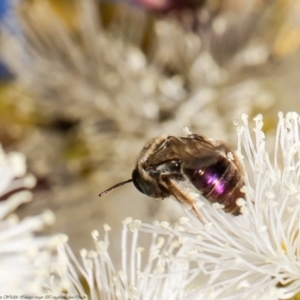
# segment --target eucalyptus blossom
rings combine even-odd
[[[49,275],[55,268],[57,261],[54,252],[58,239],[54,237],[46,236],[35,236],[34,232],[39,231],[47,224],[52,224],[54,220],[54,216],[52,212],[46,211],[40,215],[19,220],[17,216],[13,213],[17,207],[30,201],[32,197],[31,191],[26,190],[32,188],[35,184],[35,178],[31,175],[27,174],[26,169],[25,157],[22,153],[13,152],[6,154],[0,146],[0,251],[0,287],[1,294],[20,296],[25,294],[30,295],[43,295],[47,290],[48,279]]]
[[[180,239],[184,239],[183,246],[190,249],[189,262],[197,264],[199,273],[203,273],[206,279],[202,282],[203,286],[194,290],[187,299],[289,299],[300,291],[299,220],[299,202],[300,198],[299,187],[300,145],[299,138],[299,115],[295,113],[289,113],[285,116],[279,112],[279,120],[271,159],[266,147],[265,135],[262,130],[263,120],[261,114],[255,118],[254,137],[251,136],[247,116],[243,115],[240,121],[236,122],[238,137],[238,148],[236,153],[244,166],[245,172],[244,176],[246,184],[244,188],[246,195],[245,199],[238,199],[236,204],[241,206],[242,215],[237,217],[224,213],[220,205],[211,205],[201,197],[194,197],[205,221],[201,223],[195,215],[184,208],[188,216],[179,229],[174,228],[159,230],[155,227],[143,223],[142,228],[147,231],[163,233],[167,231],[171,235]]]
[[[75,258],[67,243],[60,246],[59,251],[62,260],[60,272],[68,292],[72,294],[80,293],[88,293],[92,299],[257,299],[290,299],[300,291],[300,275],[299,202],[300,198],[299,187],[300,146],[299,137],[299,114],[289,113],[285,116],[279,112],[279,120],[271,156],[266,149],[265,135],[263,131],[263,118],[259,115],[254,120],[254,136],[252,137],[247,115],[242,115],[241,120],[236,122],[238,139],[237,149],[235,153],[244,169],[245,186],[243,188],[246,196],[237,200],[237,205],[241,206],[242,215],[236,216],[223,212],[222,205],[212,205],[199,194],[194,194],[194,199],[204,221],[200,221],[193,211],[183,206],[186,216],[180,218],[177,224],[171,225],[167,222],[148,224],[130,218],[124,221],[122,237],[120,248],[121,265],[117,267],[112,260],[109,253],[109,226],[105,224],[104,237],[100,240],[98,231],[93,232],[96,250],[90,251],[85,250],[81,251],[82,261],[81,265]],[[140,245],[139,238],[149,232],[152,240],[148,246]],[[87,282],[89,290],[84,290],[75,269],[79,270]]]

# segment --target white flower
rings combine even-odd
[[[88,251],[83,249],[80,254],[82,258],[82,263],[79,263],[67,243],[58,247],[59,255],[61,259],[61,267],[57,270],[62,279],[63,286],[53,284],[52,294],[61,295],[60,290],[67,291],[68,296],[74,296],[89,297],[94,300],[97,299],[137,299],[151,300],[158,299],[183,299],[186,292],[183,288],[183,281],[186,285],[189,279],[192,280],[194,276],[189,276],[188,269],[189,264],[185,259],[179,258],[175,260],[174,255],[180,244],[172,242],[172,238],[164,238],[154,233],[150,245],[146,248],[139,246],[139,229],[142,221],[128,218],[123,222],[122,239],[119,246],[121,266],[118,266],[113,262],[109,253],[109,241],[108,232],[111,228],[107,225],[104,225],[105,234],[103,240],[99,240],[99,232],[95,230],[92,234],[95,244],[96,251]],[[62,240],[66,242],[67,240],[66,236],[62,236]],[[84,285],[88,287],[88,290],[84,289]]]
[[[39,237],[34,237],[33,232],[43,229],[44,224],[51,224],[54,218],[53,214],[49,211],[44,212],[41,216],[29,217],[19,221],[16,215],[10,215],[18,206],[31,200],[31,193],[28,191],[17,191],[35,186],[35,179],[30,175],[26,175],[25,157],[19,153],[13,153],[5,154],[0,145],[0,249],[0,289],[1,295],[5,294],[12,295],[41,295],[46,292],[45,285],[48,281],[46,281],[56,262],[51,250],[55,247],[57,240],[50,237],[41,236]]]
[[[280,113],[274,147],[274,159],[271,161],[266,150],[265,136],[262,130],[263,122],[261,116],[255,117],[254,138],[251,137],[247,116],[243,115],[240,122],[237,122],[238,142],[237,155],[241,156],[241,161],[248,169],[245,178],[246,199],[237,201],[243,208],[243,215],[237,216],[225,213],[218,207],[210,205],[207,200],[195,197],[195,201],[201,202],[201,213],[205,222],[201,223],[193,213],[185,208],[188,217],[182,217],[174,227],[166,222],[154,225],[140,223],[131,219],[125,220],[120,250],[122,261],[120,269],[115,267],[108,253],[108,232],[110,228],[106,226],[104,240],[99,242],[97,232],[93,233],[97,250],[89,252],[85,251],[81,253],[83,260],[82,266],[77,262],[68,246],[61,246],[59,250],[62,261],[60,273],[65,283],[65,287],[70,294],[85,293],[76,274],[73,264],[77,267],[88,283],[91,299],[232,299],[289,299],[300,292],[300,255],[299,218],[300,202],[299,181],[300,167],[299,114],[289,112],[285,117]],[[138,236],[142,231],[152,233],[152,242],[150,247],[139,248]],[[134,231],[128,245],[128,229]],[[141,260],[143,249],[148,249],[145,254],[146,261]]]
[[[299,233],[300,225],[299,220],[300,212],[300,156],[299,123],[300,119],[298,113],[288,113],[285,117],[280,112],[274,147],[274,160],[270,159],[266,149],[265,136],[262,130],[263,122],[261,115],[255,118],[254,139],[248,126],[248,119],[246,115],[242,115],[241,122],[237,122],[238,142],[238,153],[244,163],[248,167],[248,171],[245,175],[246,185],[246,201],[239,201],[239,205],[243,205],[243,215],[236,217],[216,209],[203,199],[196,200],[204,203],[200,211],[206,223],[202,224],[193,214],[185,209],[191,221],[181,225],[181,230],[169,229],[169,233],[180,238],[186,237],[185,247],[193,249],[193,255],[189,259],[198,265],[199,273],[203,272],[207,277],[202,286],[189,295],[191,299],[289,299],[300,291],[300,240]],[[143,223],[142,228],[152,231],[163,232],[163,231]]]

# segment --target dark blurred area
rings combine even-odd
[[[147,140],[163,133],[181,135],[183,127],[188,126],[191,131],[224,141],[235,147],[235,129],[232,122],[245,112],[252,117],[261,112],[265,117],[265,130],[272,137],[278,111],[298,110],[298,99],[300,94],[299,75],[300,8],[297,1],[275,0],[227,1],[131,0],[126,1],[58,0],[20,0],[13,5],[9,0],[0,2],[1,31],[0,42],[0,141],[4,148],[18,150],[27,155],[29,171],[37,177],[37,184],[33,191],[35,200],[18,211],[21,216],[37,213],[48,207],[56,213],[57,221],[51,232],[65,232],[71,237],[70,242],[78,248],[91,246],[90,232],[107,223],[118,229],[124,217],[130,216],[150,222],[154,219],[175,220],[181,212],[174,200],[155,201],[142,195],[131,185],[121,187],[103,198],[98,198],[99,192],[118,182],[129,178],[139,152]]]

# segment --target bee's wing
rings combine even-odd
[[[188,137],[181,137],[169,136],[161,146],[156,149],[155,153],[148,158],[149,165],[157,165],[163,163],[167,161],[176,160],[180,160],[186,169],[187,168],[204,167],[215,163],[217,161],[220,154],[219,143],[215,141],[215,144],[204,137],[200,135],[194,134]]]

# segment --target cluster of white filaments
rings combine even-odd
[[[54,220],[53,214],[49,211],[44,212],[41,216],[28,217],[20,221],[16,215],[11,214],[18,206],[31,200],[31,193],[24,190],[34,186],[35,182],[34,176],[26,175],[26,169],[25,158],[22,154],[13,152],[6,155],[0,146],[0,237],[0,277],[1,295],[7,294],[8,295],[38,295],[42,296],[46,291],[46,284],[48,284],[49,273],[53,270],[57,259],[51,253],[51,249],[54,250],[58,240],[54,238],[45,236],[35,237],[32,232],[41,230],[45,224],[51,224]]]
[[[164,237],[155,233],[152,234],[152,239],[148,248],[140,247],[139,240],[141,221],[127,218],[123,223],[120,257],[120,269],[118,269],[112,260],[108,250],[110,245],[108,233],[110,229],[109,225],[104,225],[104,238],[100,240],[98,231],[94,231],[92,234],[95,244],[96,251],[86,251],[84,248],[81,252],[82,264],[77,261],[69,246],[67,244],[59,246],[59,253],[61,260],[61,267],[58,272],[64,280],[63,290],[68,291],[68,295],[79,295],[83,296],[87,293],[92,299],[143,299],[147,300],[160,299],[183,299],[186,292],[182,287],[182,282],[187,283],[188,275],[187,275],[189,264],[183,255],[181,259],[175,258],[180,256],[180,244],[174,240],[171,236]],[[84,279],[89,288],[86,291],[81,284]],[[60,295],[59,292],[63,289],[56,286],[53,292]],[[66,236],[62,236],[62,241],[67,241]],[[193,276],[189,276],[192,282]]]
[[[239,199],[237,203],[243,207],[243,215],[237,216],[225,213],[221,208],[213,206],[199,196],[195,198],[201,208],[201,213],[205,222],[200,222],[193,212],[184,207],[187,216],[180,219],[178,223],[172,226],[166,222],[151,224],[144,224],[137,220],[128,219],[124,223],[121,245],[121,268],[117,271],[110,257],[108,250],[109,241],[108,236],[109,227],[105,226],[105,234],[103,242],[98,240],[98,233],[94,232],[93,236],[96,244],[96,251],[82,252],[83,264],[78,263],[67,245],[61,246],[60,253],[63,260],[61,273],[65,281],[67,290],[71,293],[86,292],[90,294],[92,299],[224,299],[289,299],[300,292],[300,232],[299,213],[300,159],[299,116],[295,113],[289,113],[285,116],[280,112],[273,154],[274,159],[270,159],[266,149],[265,136],[262,130],[263,122],[261,116],[255,117],[254,138],[249,130],[247,116],[243,114],[241,121],[237,122],[238,142],[237,154],[245,168],[245,184],[246,199]],[[72,259],[88,283],[90,291],[84,291],[78,279],[74,279],[75,274]],[[141,248],[139,244],[139,234],[152,233],[152,241],[149,247]]]

